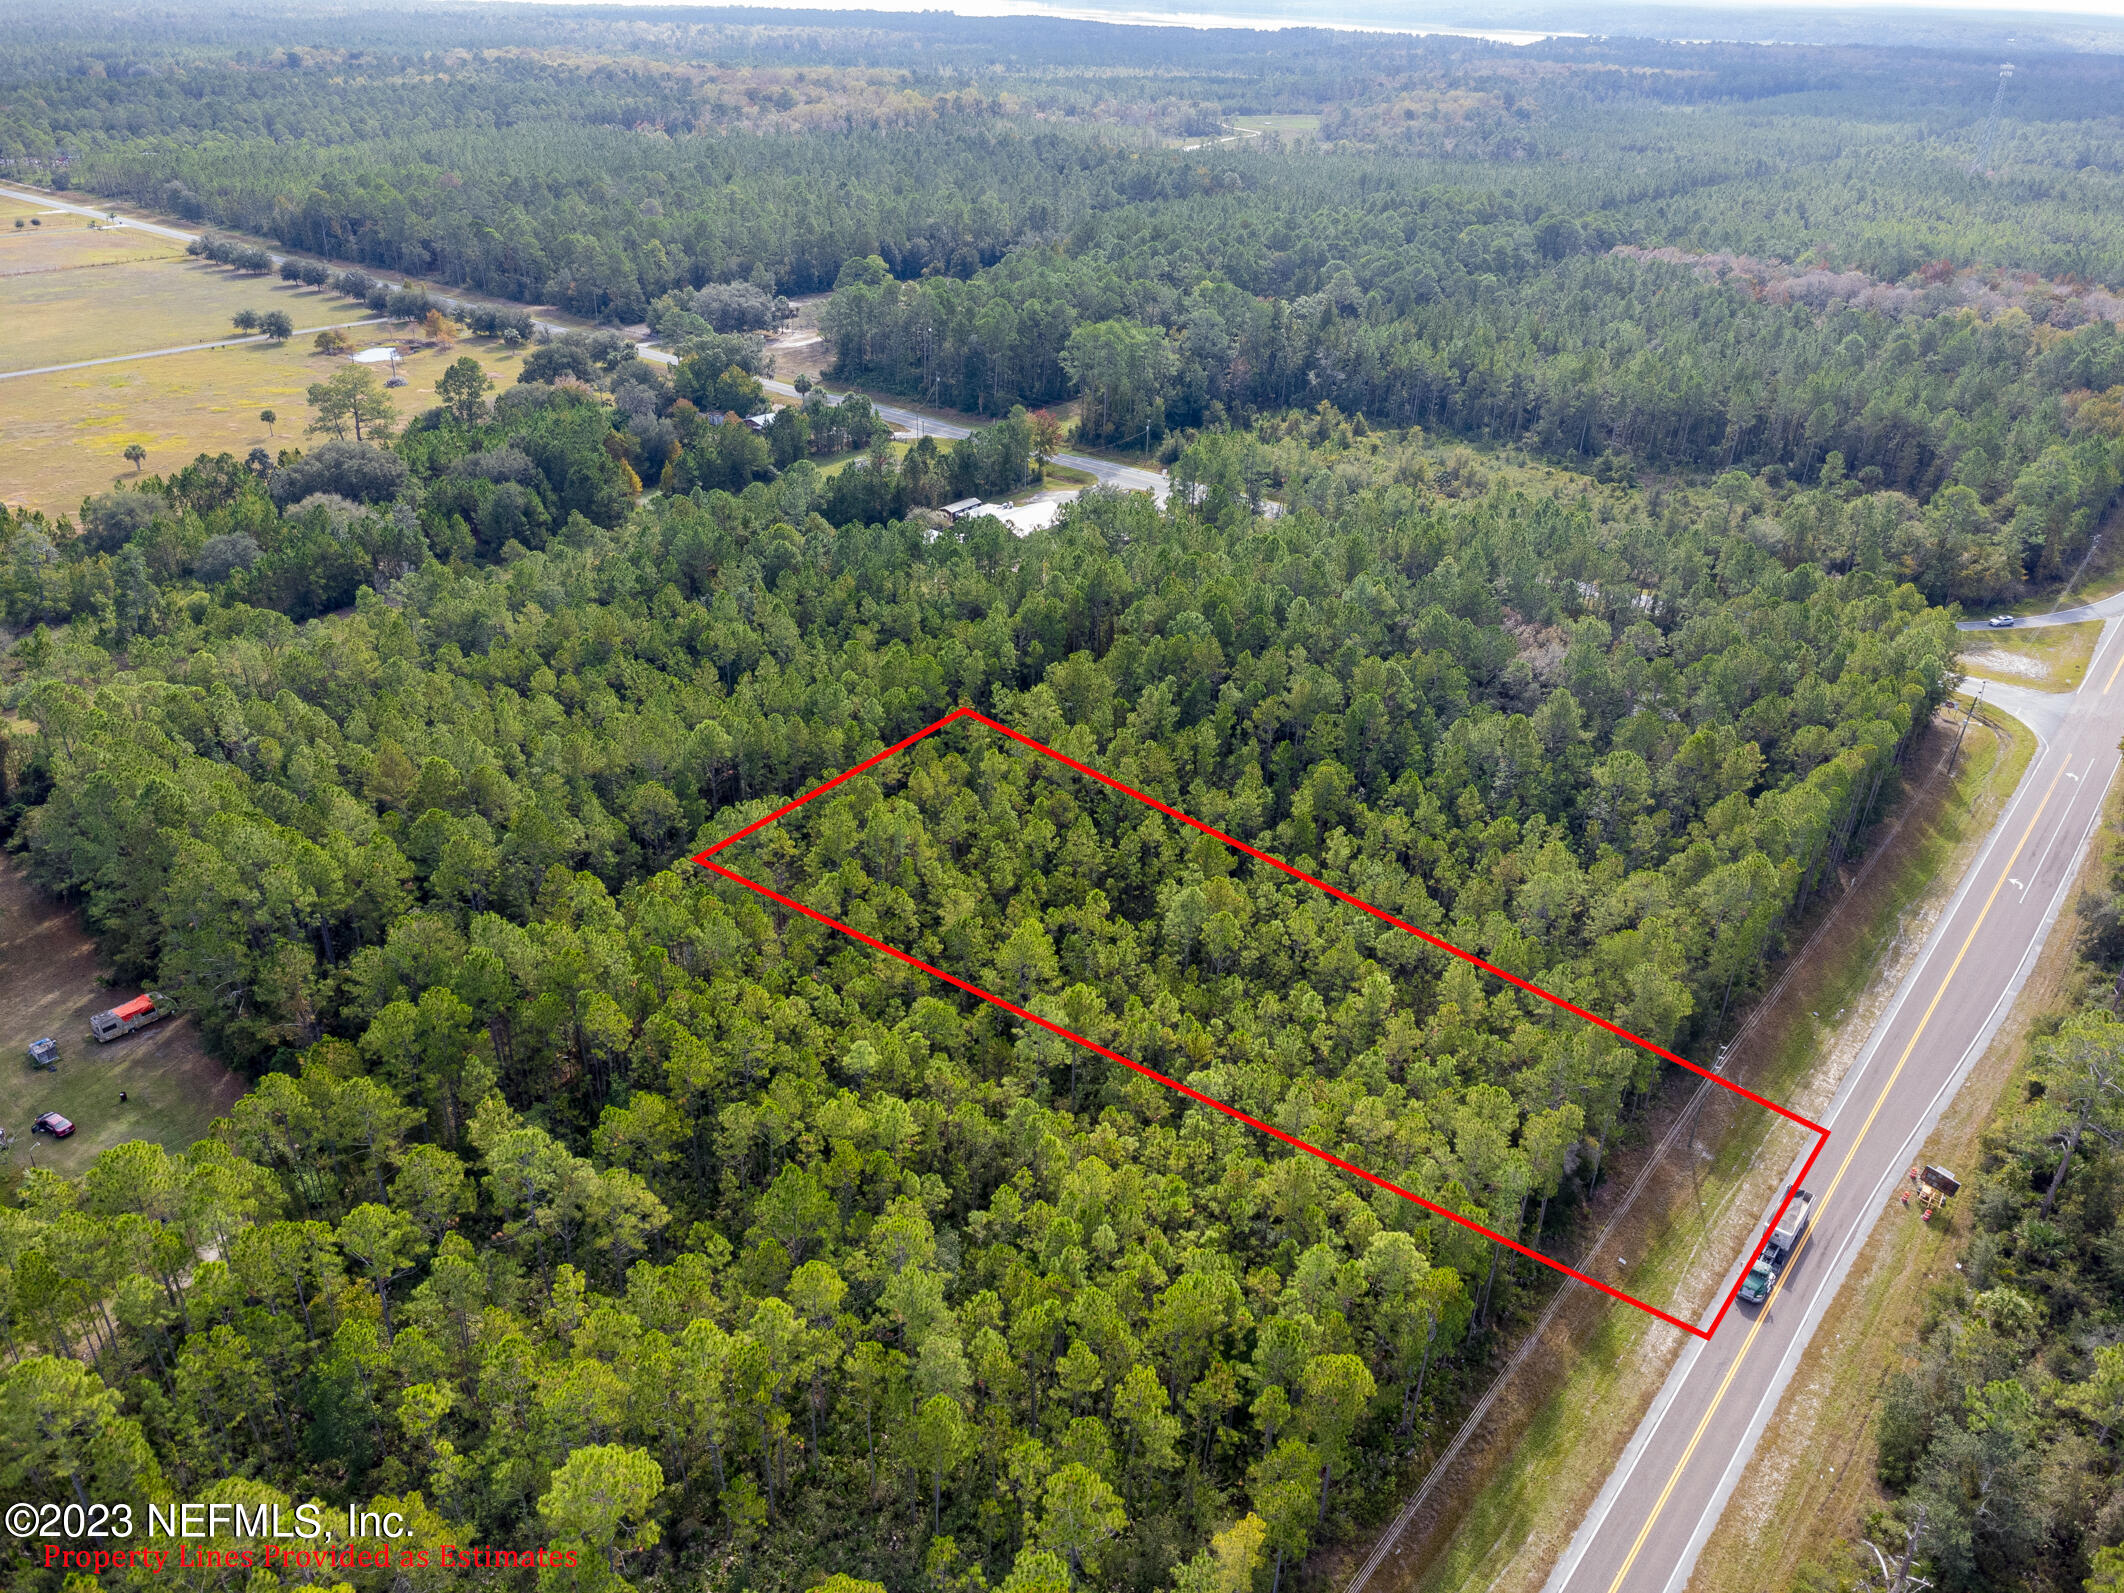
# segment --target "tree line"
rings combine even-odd
[[[1979,600],[2069,573],[2124,485],[2123,427],[2086,400],[2124,385],[2124,340],[2106,319],[2059,333],[2012,309],[1988,320],[1943,298],[1933,314],[1774,302],[1685,266],[1583,254],[1574,220],[1481,222],[1435,205],[1420,213],[1443,255],[1401,242],[1404,228],[1347,263],[1325,259],[1333,219],[1273,234],[1291,253],[1264,253],[1240,206],[1212,198],[1152,247],[1118,225],[1110,248],[1140,251],[1142,276],[1093,244],[1074,254],[1022,253],[969,282],[852,280],[837,289],[822,319],[839,376],[990,412],[1075,396],[1085,440],[1140,446],[1321,400],[1374,422],[1515,442],[1598,473],[1661,467],[1707,476],[1733,472],[1892,489],[1952,517],[1971,555],[1924,586],[1934,600]],[[1518,249],[1518,264],[1484,272],[1469,251],[1494,246]],[[1167,263],[1168,244],[1197,258],[1181,271]],[[1196,284],[1183,295],[1167,285],[1175,274]]]

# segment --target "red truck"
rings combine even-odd
[[[164,998],[156,993],[147,993],[90,1018],[92,1036],[99,1042],[106,1043],[169,1016],[172,1011]]]

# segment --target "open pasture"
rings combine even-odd
[[[183,258],[182,246],[170,239],[135,228],[96,223],[89,218],[57,212],[43,212],[32,206],[0,197],[0,277],[38,275],[151,260]]]
[[[201,453],[229,452],[241,458],[253,447],[305,446],[306,388],[327,379],[344,361],[315,354],[306,338],[279,345],[260,343],[0,380],[0,501],[72,514],[84,498],[134,474],[122,452],[135,442],[147,450],[145,473],[158,474],[179,468]],[[513,383],[520,354],[486,338],[444,349],[412,352],[400,364],[408,386],[394,391],[401,423],[434,404],[434,383],[451,362],[468,352],[478,358],[498,385]],[[357,342],[386,342],[387,327],[357,328]],[[266,408],[279,417],[270,428],[258,418]]]
[[[142,233],[77,231],[32,239],[32,246],[56,262],[71,239],[135,239],[167,247],[168,253],[93,269],[13,269],[13,228],[0,226],[0,312],[0,373],[238,337],[231,320],[238,310],[285,310],[300,329],[363,319],[366,308],[338,294],[288,284],[276,277],[242,273],[184,256],[176,246]]]

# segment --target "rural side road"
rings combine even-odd
[[[110,221],[112,225],[135,229],[187,243],[195,239],[198,234],[161,224],[124,216],[111,222],[112,213],[109,208],[97,208],[59,199],[55,195],[37,190],[16,188],[10,185],[0,184],[0,196],[43,206],[49,210],[88,217],[101,221]]]
[[[1122,490],[1148,492],[1162,506],[1168,494],[1168,480],[1162,473],[1079,454],[1055,455],[1055,463],[1090,474],[1103,485]],[[911,431],[918,427],[943,439],[959,439],[971,434],[968,427],[917,415],[911,410],[882,403],[874,405],[881,417],[899,429]],[[236,339],[3,373],[0,377],[33,375],[238,344],[259,339]],[[0,195],[57,211],[105,220],[111,211],[62,200],[51,194],[0,184]],[[198,233],[126,216],[112,223],[186,243],[196,240]],[[643,344],[637,347],[642,357],[669,365],[677,362],[668,352]],[[790,385],[770,380],[764,384],[768,390],[794,402],[801,397]],[[437,303],[458,302],[437,294]],[[285,257],[276,253],[270,255],[276,265]],[[306,335],[324,328],[309,328],[296,335]]]
[[[1169,478],[1158,472],[1072,452],[1053,455],[1056,464],[1092,475],[1100,484],[1121,490],[1147,492],[1162,506],[1169,492]],[[872,400],[876,414],[900,431],[910,433],[918,431],[947,440],[963,439],[971,434],[970,427],[919,414],[903,407]],[[792,385],[770,378],[762,383],[767,391],[793,403],[803,398]],[[637,347],[642,357],[667,364],[677,364],[675,356],[645,343]]]
[[[2039,734],[2039,749],[2004,812],[1823,1117],[1831,1135],[1806,1182],[1816,1199],[1810,1228],[1770,1299],[1760,1308],[1736,1306],[1712,1341],[1691,1340],[1547,1583],[1544,1593],[1680,1593],[1814,1333],[1877,1221],[1918,1221],[1897,1202],[1897,1190],[1936,1120],[2001,1024],[2063,906],[2101,814],[2124,726],[2124,623],[2105,626],[2083,687],[2069,696],[1986,686],[1986,701],[2027,711]],[[2093,605],[2082,618],[2124,613],[2122,596]]]
[[[2124,591],[2107,598],[2042,615],[2020,617],[2013,628],[2002,628],[2001,634],[2010,634],[2011,629],[2068,625],[2094,619],[2108,619],[2124,616]],[[1959,621],[1957,629],[1964,631],[1991,630],[1987,617]]]
[[[1081,454],[1061,453],[1053,456],[1056,464],[1093,475],[1100,484],[1121,490],[1148,492],[1162,506],[1170,489],[1167,477],[1161,473]],[[949,441],[970,436],[972,428],[926,416],[898,406],[872,401],[879,416],[901,431],[922,431]],[[762,384],[770,391],[793,400],[800,398],[794,388],[776,380]]]

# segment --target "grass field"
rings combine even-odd
[[[2076,691],[2086,676],[2088,665],[2102,629],[2102,621],[2092,620],[2076,624],[1983,633],[1962,656],[1961,667],[1966,675],[2052,692],[2066,693]]]
[[[138,229],[119,227],[0,194],[0,278],[160,259],[182,259],[181,244]],[[10,316],[0,312],[0,349],[5,349],[16,329]],[[10,303],[7,293],[0,291],[0,307]]]
[[[307,339],[281,345],[253,344],[0,381],[0,501],[72,514],[83,498],[133,474],[122,453],[134,441],[147,449],[146,472],[159,474],[181,467],[202,452],[245,455],[251,447],[301,446],[309,414],[304,392],[339,369],[343,362],[311,353]],[[443,350],[412,353],[401,365],[409,386],[395,391],[401,422],[435,403],[432,389],[442,370],[463,353],[477,356],[499,385],[512,384],[521,354],[480,338]],[[388,342],[387,327],[358,328],[357,343]],[[271,432],[257,417],[268,407],[280,417]]]
[[[18,198],[10,194],[0,193],[0,225],[11,228],[15,219],[39,218],[41,229],[85,227],[92,218],[82,216],[27,199]]]
[[[147,450],[151,474],[177,469],[199,455],[299,445],[308,417],[305,390],[337,370],[339,362],[315,355],[305,334],[284,345],[254,344],[17,377],[5,373],[235,338],[232,319],[237,310],[283,310],[303,329],[360,322],[369,313],[358,301],[188,257],[174,241],[134,229],[91,227],[90,218],[44,211],[30,202],[0,198],[0,501],[71,515],[83,498],[135,473],[122,454],[135,442]],[[398,392],[401,421],[432,405],[435,378],[460,354],[471,353],[504,385],[513,381],[519,355],[488,339],[409,355],[401,367],[409,386]],[[353,328],[357,345],[390,342],[390,328]],[[271,428],[257,418],[268,408],[279,417]],[[14,220],[33,217],[42,225],[15,229]]]
[[[1241,142],[1250,142],[1267,137],[1304,138],[1318,134],[1320,119],[1317,114],[1266,114],[1234,116],[1221,124],[1224,131],[1215,136],[1181,135],[1163,140],[1166,145],[1183,150],[1197,150]]]
[[[69,218],[75,225],[56,229],[48,223],[37,230],[16,229],[0,218],[0,278],[54,274],[84,268],[114,266],[161,259],[182,260],[182,248],[174,242],[139,230],[89,226],[85,218]]]
[[[205,1054],[192,1021],[180,1016],[104,1046],[89,1037],[88,1018],[137,992],[103,984],[96,950],[74,911],[30,885],[17,860],[0,861],[0,1077],[9,1081],[0,1094],[0,1116],[15,1144],[2,1163],[16,1170],[33,1165],[77,1176],[102,1149],[128,1139],[149,1138],[180,1151],[205,1136],[214,1118],[226,1114],[247,1087],[244,1079]],[[33,1071],[25,1055],[28,1043],[47,1034],[59,1041],[62,1059],[56,1072]],[[55,1110],[76,1123],[76,1134],[60,1142],[27,1132],[33,1116]]]
[[[231,319],[238,310],[285,310],[299,327],[317,327],[362,319],[368,311],[342,295],[297,286],[186,257],[178,246],[142,233],[89,231],[81,229],[30,238],[27,259],[58,262],[69,243],[129,239],[162,246],[165,254],[97,268],[54,269],[16,266],[17,238],[11,226],[0,227],[0,264],[16,273],[0,277],[0,373],[235,337]]]

